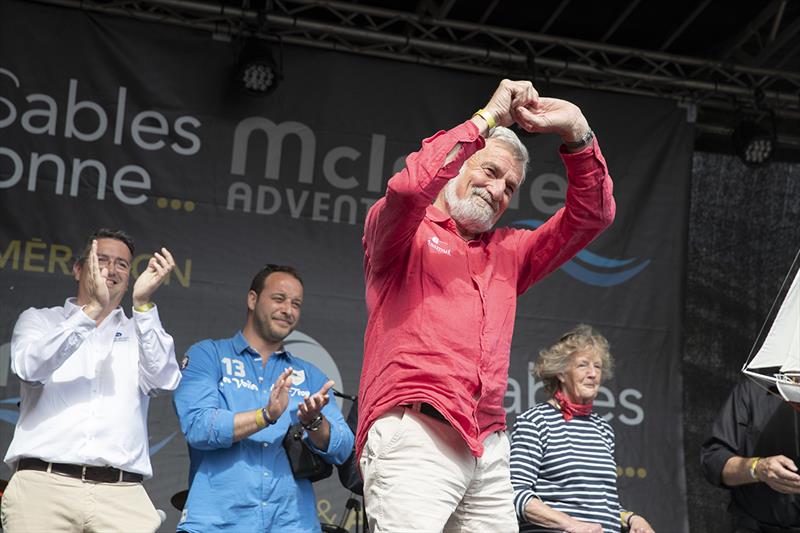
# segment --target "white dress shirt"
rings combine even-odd
[[[14,328],[11,344],[11,370],[22,380],[20,415],[13,438],[4,460],[13,470],[20,457],[33,457],[52,462],[114,467],[141,474],[146,478],[152,476],[148,445],[147,414],[150,395],[160,390],[175,390],[181,377],[175,356],[173,338],[163,329],[156,307],[142,313],[134,311],[133,320],[126,317],[121,307],[116,309],[98,325],[76,305],[73,297],[61,307],[25,310],[20,316]]]

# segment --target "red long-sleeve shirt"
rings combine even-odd
[[[359,401],[360,419],[356,437],[357,456],[361,454],[370,427],[377,418],[396,405],[425,401],[441,412],[464,439],[476,457],[483,455],[482,441],[493,431],[505,429],[506,414],[503,408],[517,296],[575,255],[613,221],[615,210],[611,179],[597,142],[575,154],[562,153],[569,182],[566,205],[536,230],[501,228],[483,233],[474,240],[466,241],[460,236],[453,220],[431,204],[448,181],[457,175],[464,161],[486,144],[475,125],[469,120],[449,131],[442,131],[423,141],[421,150],[408,156],[405,168],[389,180],[386,195],[371,208],[367,216],[363,240],[368,317]],[[455,159],[445,166],[446,156],[458,142],[462,145]]]

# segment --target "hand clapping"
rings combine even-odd
[[[328,380],[319,391],[309,396],[302,402],[298,404],[297,416],[302,424],[307,425],[316,419],[321,413],[322,408],[329,403],[328,391],[334,386],[334,380]]]
[[[164,281],[168,275],[175,267],[175,262],[172,255],[167,249],[162,247],[161,253],[157,252],[154,255],[149,261],[146,270],[137,278],[133,291],[133,305],[136,307],[146,304],[151,301],[152,295],[156,290]]]
[[[100,269],[97,251],[98,241],[93,239],[90,251],[85,263],[85,267],[88,268],[88,278],[89,282],[86,286],[89,299],[87,306],[89,315],[95,318],[104,311],[111,305],[109,289],[108,290],[107,281],[109,271],[107,267]]]

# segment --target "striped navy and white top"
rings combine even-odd
[[[534,496],[549,506],[565,513],[578,520],[601,524],[605,533],[620,533],[620,506],[617,493],[617,477],[614,450],[615,436],[610,424],[594,413],[588,416],[575,416],[570,422],[565,421],[560,410],[548,403],[541,403],[518,416],[512,435],[510,465],[515,507],[520,524],[520,532],[546,531],[527,521],[523,512],[526,505]]]

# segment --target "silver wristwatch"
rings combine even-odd
[[[571,150],[576,150],[584,148],[589,145],[594,137],[593,131],[590,128],[581,138],[576,141],[570,142],[564,142],[564,145]]]
[[[323,417],[321,414],[313,420],[307,424],[302,424],[304,429],[308,431],[314,432],[318,430],[321,426],[323,421]]]

